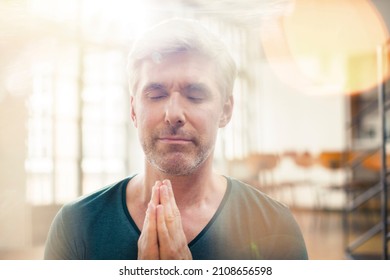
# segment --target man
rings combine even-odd
[[[131,103],[131,116],[138,133],[145,155],[145,172],[123,180],[70,204],[65,205],[57,215],[51,228],[45,252],[45,258],[50,259],[307,259],[307,253],[301,233],[289,210],[283,205],[251,187],[233,179],[214,173],[212,167],[214,147],[218,129],[227,125],[232,115],[233,105],[232,91],[236,69],[233,60],[222,43],[213,35],[193,21],[174,19],[158,25],[138,40],[129,56]]]

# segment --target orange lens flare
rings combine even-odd
[[[386,44],[389,37],[388,31],[381,16],[369,0],[295,0],[289,13],[276,19],[264,21],[261,31],[261,40],[265,55],[272,69],[281,80],[293,88],[302,92],[310,94],[349,94],[360,93],[376,86],[379,81],[383,81],[389,77],[389,70],[387,66],[381,74],[377,72],[377,48]],[[388,51],[385,57],[389,59]]]

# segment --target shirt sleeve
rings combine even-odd
[[[64,260],[79,259],[76,253],[77,249],[73,240],[72,242],[72,231],[70,223],[66,218],[66,212],[64,206],[57,214],[54,219],[51,225],[45,247],[44,255],[44,259],[49,260]]]
[[[278,233],[269,236],[265,238],[265,242],[268,246],[269,250],[268,254],[270,259],[277,260],[307,260],[308,256],[306,247],[302,233],[297,223],[290,210],[286,209],[284,214],[280,216],[276,225],[279,228]]]

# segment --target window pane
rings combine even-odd
[[[60,204],[65,203],[77,197],[78,193],[77,194],[78,188],[78,176],[77,161],[74,159],[66,159],[68,160],[61,159],[56,160],[55,179],[55,202]]]
[[[109,158],[120,158],[125,156],[125,151],[126,131],[124,126],[115,125],[117,126],[112,125],[114,126],[104,126],[103,140],[104,138],[103,156]]]
[[[88,194],[93,192],[103,187],[104,185],[102,178],[103,178],[103,174],[101,173],[84,173],[83,178],[83,194]]]
[[[89,158],[92,157],[100,157],[101,153],[102,153],[102,140],[103,142],[101,128],[99,125],[91,124],[85,124],[82,131],[83,135],[83,157]]]
[[[77,158],[78,150],[78,145],[77,140],[78,142],[77,134],[78,136],[76,122],[58,121],[56,124],[56,130],[55,140],[56,144],[55,149],[55,153],[56,157],[65,158]]]

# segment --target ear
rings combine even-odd
[[[133,122],[135,127],[137,128],[137,122],[135,107],[135,98],[132,94],[130,97],[130,101],[131,105],[130,110],[131,118]]]
[[[220,120],[219,125],[220,128],[225,127],[229,122],[232,116],[233,109],[234,103],[233,95],[230,95],[226,100],[224,104],[223,105],[223,109]]]

